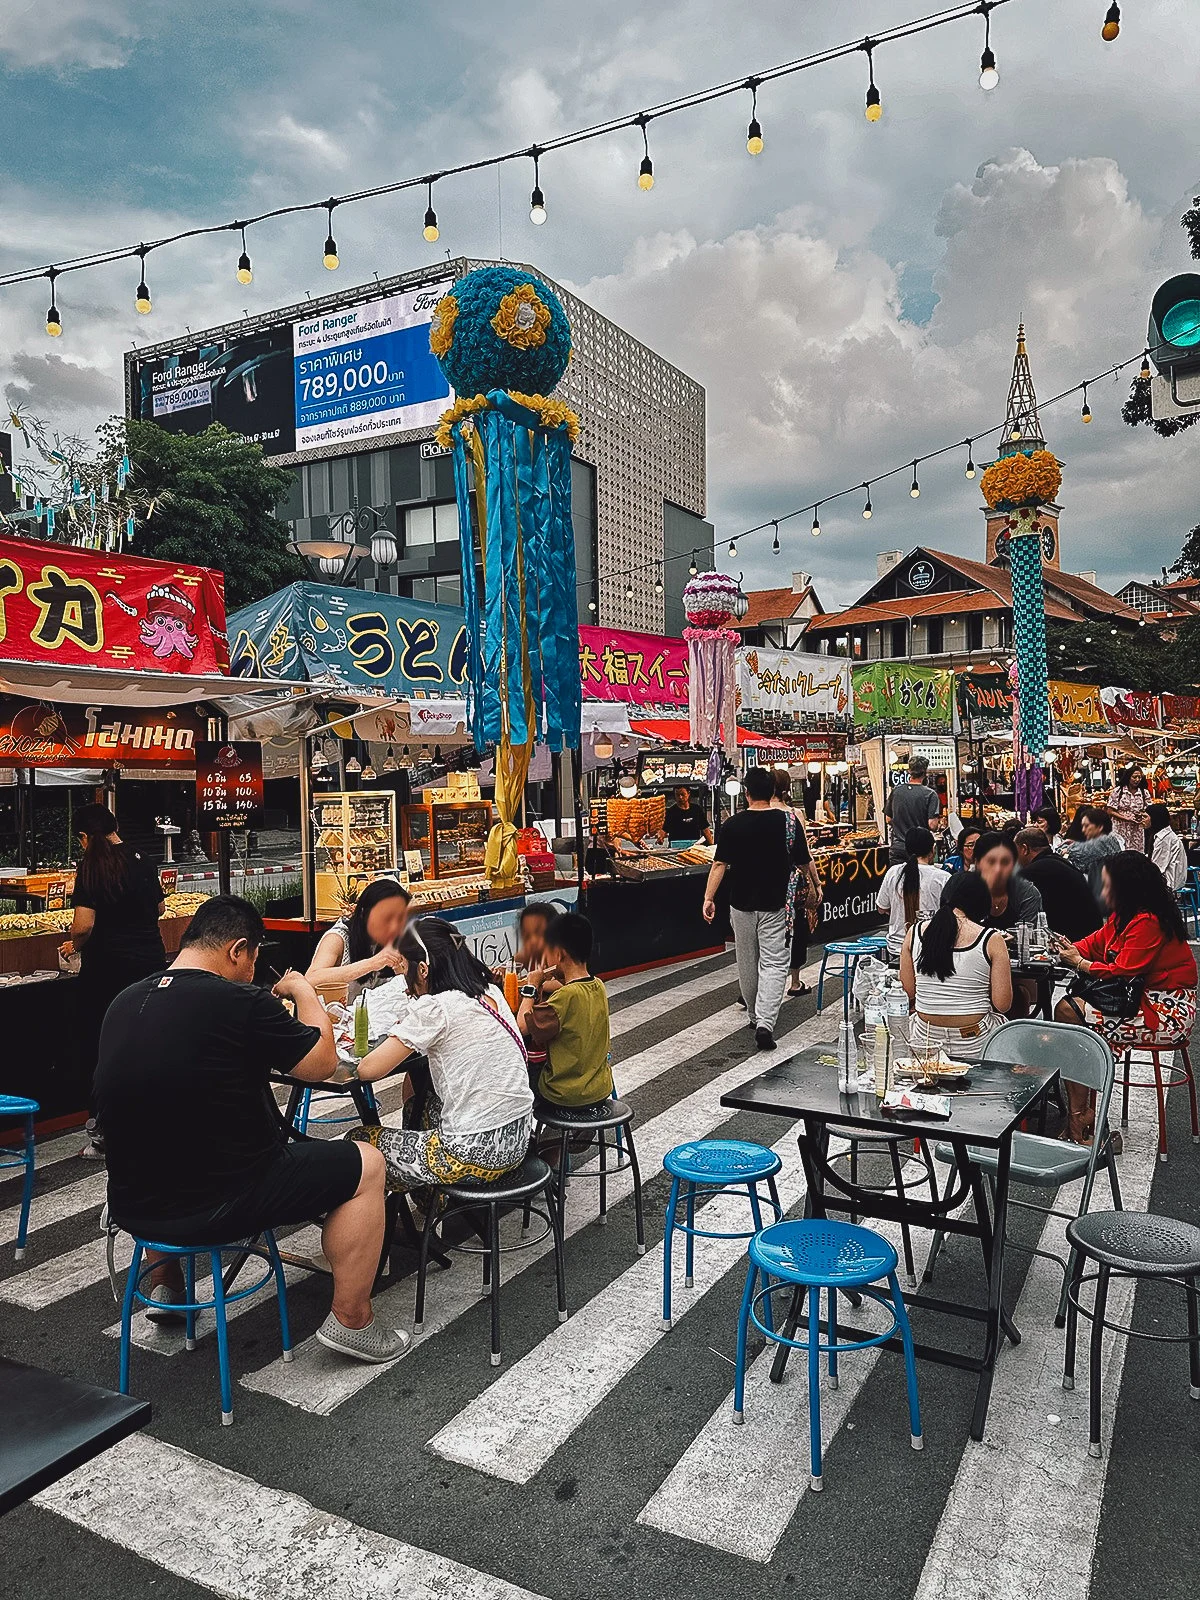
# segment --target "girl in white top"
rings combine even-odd
[[[914,925],[905,937],[901,961],[901,981],[914,1009],[910,1022],[910,1042],[917,1056],[939,1049],[954,1057],[970,1061],[980,1060],[988,1033],[1002,1024],[1013,999],[1011,966],[1003,934],[982,926],[991,910],[991,892],[978,873],[955,873],[937,912],[929,920]]]
[[[407,985],[415,1000],[387,1038],[361,1061],[356,1076],[370,1082],[387,1075],[414,1053],[427,1056],[432,1090],[426,1098],[421,1128],[363,1128],[351,1135],[373,1143],[386,1157],[388,1186],[397,1189],[498,1177],[521,1163],[528,1149],[533,1101],[522,1037],[500,991],[457,929],[441,919],[424,916],[407,929],[398,947],[407,967]]]
[[[353,982],[370,985],[404,971],[404,964],[395,947],[406,927],[411,897],[409,892],[397,879],[384,877],[373,881],[362,891],[351,915],[336,922],[319,941],[305,977],[311,984]]]
[[[1187,883],[1188,867],[1186,852],[1181,838],[1173,829],[1168,808],[1164,802],[1155,802],[1149,806],[1148,813],[1150,820],[1149,835],[1151,859],[1161,872],[1169,888],[1177,893]]]
[[[932,865],[935,843],[933,833],[922,825],[910,829],[905,840],[906,860],[887,869],[877,897],[877,908],[889,915],[888,952],[897,958],[901,952],[907,930],[920,917],[931,917],[938,908],[943,890],[950,877],[949,873]]]

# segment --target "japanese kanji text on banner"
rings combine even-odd
[[[598,626],[581,626],[578,631],[582,699],[620,701],[651,705],[688,705],[688,647],[683,640]]]

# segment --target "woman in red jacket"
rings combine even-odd
[[[1105,1038],[1114,1052],[1188,1038],[1196,1017],[1197,964],[1189,945],[1181,912],[1160,871],[1143,852],[1122,851],[1107,859],[1102,872],[1102,898],[1110,913],[1104,925],[1075,945],[1063,940],[1058,945],[1060,960],[1080,973],[1097,977],[1142,978],[1145,984],[1140,1011],[1128,1020],[1102,1014],[1075,998],[1063,999],[1055,1011],[1059,1020],[1086,1024]],[[1090,1092],[1068,1084],[1069,1115],[1067,1137],[1083,1143],[1090,1136],[1088,1106]]]

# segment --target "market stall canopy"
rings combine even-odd
[[[63,704],[123,707],[155,707],[221,700],[235,693],[243,697],[268,692],[278,701],[282,685],[270,679],[246,678],[234,680],[222,673],[189,673],[185,675],[165,672],[123,670],[106,667],[0,660],[0,690],[11,694]]]
[[[687,719],[663,718],[646,719],[634,718],[629,722],[632,733],[664,742],[690,745],[690,723]],[[794,752],[797,747],[787,738],[774,739],[739,727],[737,731],[738,746],[765,749],[782,752]]]

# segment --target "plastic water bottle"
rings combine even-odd
[[[839,1026],[837,1054],[838,1091],[840,1095],[848,1095],[854,1092],[854,1084],[856,1076],[856,1050],[853,1025],[849,1020],[843,1020]]]

